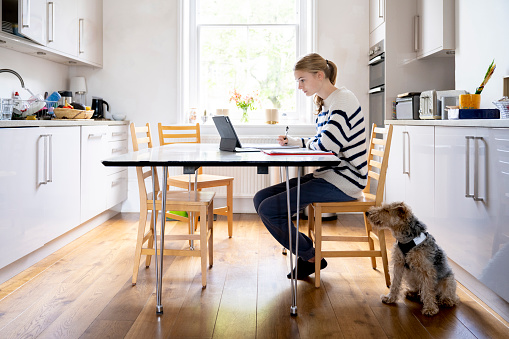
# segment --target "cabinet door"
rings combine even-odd
[[[371,33],[383,23],[385,22],[385,1],[387,0],[370,0],[370,8],[369,6],[370,14],[370,22],[369,20],[370,28],[370,33]]]
[[[106,210],[107,189],[106,174],[105,166],[102,165],[101,160],[105,159],[108,155],[107,126],[82,126],[81,131],[81,222],[85,222]]]
[[[482,247],[483,251],[480,257],[485,258],[483,262],[484,267],[478,279],[509,303],[509,286],[508,282],[509,276],[509,161],[509,129],[505,128],[494,128],[492,129],[483,129],[485,138],[488,130],[487,143],[487,157],[489,165],[486,178],[488,190],[487,195],[487,202],[489,217],[489,221],[484,225],[479,227],[485,240]]]
[[[407,164],[404,164],[405,180],[405,202],[410,206],[417,217],[422,221],[426,223],[432,219],[434,212],[434,151],[434,126],[406,126],[406,143],[405,147],[407,151],[405,158]]]
[[[448,49],[454,49],[454,14],[454,0],[417,0],[417,11],[419,18],[418,37],[419,41],[418,46],[417,57],[423,57]]]
[[[46,45],[46,0],[18,0],[18,29],[21,34],[33,41],[42,45]]]
[[[103,57],[103,0],[78,0],[78,45],[79,57],[102,67]]]
[[[0,268],[1,268],[43,246],[45,242],[45,228],[42,222],[44,218],[44,206],[38,198],[41,194],[41,182],[44,181],[42,167],[44,153],[42,151],[44,142],[40,136],[38,128],[0,128],[0,178]]]
[[[49,161],[51,161],[51,182],[44,186],[44,201],[43,201],[45,212],[44,224],[46,225],[46,237],[49,241],[67,232],[80,224],[80,150],[80,127],[53,127],[44,129],[44,134],[51,136],[50,154]]]
[[[77,0],[52,0],[47,3],[48,18],[47,23],[47,47],[51,48],[64,53],[74,56],[78,56],[78,37],[77,14]]]
[[[488,212],[489,205],[486,196],[486,179],[487,153],[489,138],[480,134],[489,129],[436,127],[435,172],[435,221],[427,226],[445,250],[449,257],[473,275],[478,278],[492,254],[487,254],[488,243],[492,240],[493,229]],[[483,140],[474,138],[483,136]],[[477,201],[473,197],[477,195]],[[476,148],[478,153],[476,157]]]
[[[386,179],[385,200],[388,203],[398,201],[405,201],[405,176],[403,163],[406,162],[404,150],[404,144],[408,141],[406,140],[405,126],[399,125],[393,125],[393,132]]]

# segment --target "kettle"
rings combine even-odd
[[[91,109],[95,111],[92,117],[93,119],[104,118],[104,113],[105,113],[104,109],[104,105],[108,106],[107,107],[107,111],[111,110],[110,109],[109,104],[101,98],[93,98],[92,100],[92,104]]]

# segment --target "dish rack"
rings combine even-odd
[[[42,101],[31,99],[27,100],[21,99],[13,99],[14,107],[12,117],[13,120],[20,120],[24,119],[28,116],[35,115],[38,117],[36,118],[52,117],[54,108],[58,107],[58,101],[48,101],[46,100]]]
[[[500,113],[500,118],[503,119],[509,119],[509,99],[507,98],[504,99],[506,100],[494,101],[493,104],[499,109]]]

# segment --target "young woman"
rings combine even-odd
[[[359,197],[367,182],[367,149],[364,117],[357,99],[354,94],[344,87],[335,88],[337,69],[336,64],[314,53],[304,56],[295,64],[294,73],[299,88],[308,96],[313,96],[317,109],[315,121],[316,125],[316,135],[311,138],[302,138],[279,136],[278,140],[281,145],[298,145],[309,149],[333,152],[341,161],[337,167],[324,167],[301,177],[299,211],[314,202],[330,202],[351,201]],[[286,186],[285,182],[261,190],[254,196],[254,206],[262,221],[268,230],[281,245],[289,249]],[[312,240],[303,233],[299,233],[299,250],[297,254],[298,275],[296,279],[304,279],[315,271],[314,259],[315,253]],[[296,213],[297,177],[290,180],[290,194],[291,214]],[[295,252],[296,228],[292,226],[292,248]],[[328,264],[323,258],[320,264],[322,270]]]

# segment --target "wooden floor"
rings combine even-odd
[[[382,304],[379,295],[387,292],[382,272],[372,269],[368,258],[332,258],[322,274],[322,288],[314,288],[314,276],[298,283],[298,317],[290,316],[290,285],[286,275],[289,271],[288,257],[281,254],[281,248],[265,229],[256,215],[235,214],[234,236],[229,240],[225,219],[219,217],[214,227],[214,265],[208,272],[208,286],[202,290],[199,259],[187,257],[165,257],[163,283],[163,316],[156,316],[154,265],[147,269],[142,265],[136,287],[131,286],[132,264],[137,224],[137,214],[122,214],[97,228],[0,286],[0,338],[270,338],[509,338],[508,326],[460,285],[457,292],[462,300],[461,305],[452,309],[442,309],[438,315],[431,318],[420,315],[420,304],[403,299],[391,306]],[[345,215],[327,225],[342,224],[342,235],[363,230],[359,215]],[[168,227],[183,227],[181,223],[171,222]]]

